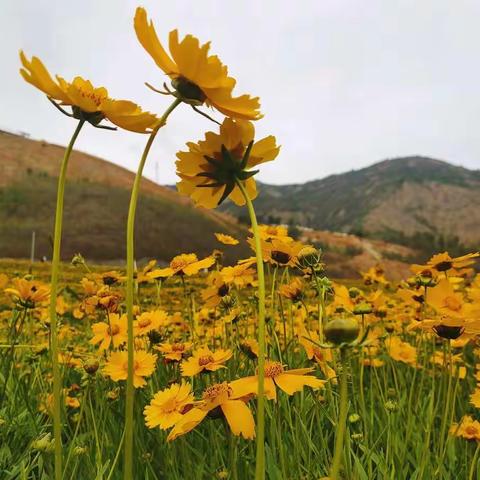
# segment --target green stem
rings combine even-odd
[[[471,465],[469,473],[469,480],[474,480],[475,476],[476,464],[477,464],[478,456],[480,452],[480,442],[478,442],[477,445]]]
[[[58,181],[55,220],[52,263],[51,272],[51,292],[49,310],[51,342],[51,356],[53,376],[53,426],[55,458],[54,464],[55,476],[55,480],[61,480],[62,476],[62,454],[61,431],[61,386],[60,369],[58,359],[58,347],[56,306],[60,258],[64,199],[64,194],[66,177],[68,162],[76,140],[85,121],[80,120],[65,151],[60,170]]]
[[[263,258],[258,225],[254,208],[247,192],[242,182],[238,181],[237,183],[245,199],[249,213],[255,245],[258,281],[258,343],[259,347],[258,356],[258,386],[257,409],[257,432],[256,455],[256,467],[255,480],[264,480],[265,476],[265,402],[264,391],[265,369],[265,282]]]
[[[347,361],[347,351],[346,346],[340,349],[341,370],[340,379],[340,400],[339,417],[337,427],[335,442],[335,447],[332,468],[330,476],[332,480],[336,480],[340,478],[339,475],[341,467],[343,447],[348,409],[348,403],[347,368],[348,368]]]
[[[133,426],[134,402],[134,386],[133,386],[134,362],[133,308],[134,294],[134,236],[135,216],[141,180],[145,163],[154,140],[158,132],[165,124],[166,120],[170,114],[182,101],[177,98],[165,112],[160,119],[158,124],[151,133],[144,149],[137,172],[132,189],[127,222],[127,268],[126,301],[128,333],[127,343],[128,359],[128,373],[126,389],[125,424],[125,435],[124,480],[130,480],[133,478]]]
[[[440,440],[440,460],[436,471],[439,472],[443,464],[447,448],[448,440],[447,422],[451,423],[455,409],[456,391],[455,387],[452,391],[453,362],[451,344],[451,340],[446,339],[447,349],[447,355],[444,359],[444,364],[445,374],[448,375],[448,379],[446,397],[446,403],[442,417]],[[454,386],[457,387],[457,381]]]

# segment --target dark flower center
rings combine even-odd
[[[433,329],[437,335],[443,338],[448,339],[454,340],[461,336],[464,330],[464,328],[460,326],[453,326],[440,325],[433,327]]]
[[[186,100],[187,103],[192,102],[198,105],[203,104],[206,99],[206,96],[200,88],[195,84],[183,77],[179,77],[172,80],[172,85],[181,97]]]
[[[283,265],[288,264],[291,258],[291,257],[288,253],[280,251],[275,250],[271,252],[271,258],[278,263]]]
[[[452,268],[452,262],[450,261],[442,261],[435,265],[435,269],[440,272],[447,271]]]
[[[222,297],[226,296],[229,292],[229,287],[227,284],[223,284],[218,290],[218,292],[217,292],[220,297]]]

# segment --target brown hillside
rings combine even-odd
[[[56,180],[64,148],[41,141],[32,140],[5,132],[0,132],[0,257],[28,257],[31,234],[35,230],[37,237],[37,255],[50,257],[56,189]],[[69,165],[65,204],[65,225],[62,251],[65,260],[78,251],[95,260],[123,259],[124,255],[125,226],[131,186],[135,175],[124,168],[87,154],[74,151]],[[201,255],[209,253],[220,246],[213,236],[213,232],[222,232],[241,237],[245,236],[245,229],[226,214],[193,207],[188,198],[180,196],[172,190],[143,178],[137,221],[137,258],[154,257],[164,261],[181,252],[194,251]],[[246,252],[245,248],[230,249],[232,259]]]
[[[408,247],[379,240],[372,240],[349,234],[325,231],[318,231],[306,229],[301,232],[300,239],[308,243],[314,244],[323,250],[327,274],[335,278],[354,278],[359,276],[362,272],[366,272],[369,268],[380,264],[385,270],[387,278],[391,280],[399,280],[410,275],[409,265],[412,259],[418,257],[418,252]]]
[[[433,230],[441,232],[450,232],[461,239],[465,245],[473,245],[480,242],[480,227],[478,206],[479,194],[479,189],[470,189],[463,186],[434,183],[428,183],[420,184],[411,182],[402,184],[399,188],[386,197],[367,214],[364,219],[364,230],[375,234],[380,233],[387,229],[403,232],[405,236],[412,236],[418,233],[429,233]]]

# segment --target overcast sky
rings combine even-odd
[[[143,5],[153,19],[160,39],[166,42],[170,30],[178,28],[181,35],[191,32],[202,41],[212,40],[211,52],[219,55],[237,81],[236,94],[247,93],[260,96],[265,117],[257,123],[257,138],[273,133],[283,147],[278,160],[262,167],[258,179],[271,183],[297,183],[366,166],[386,158],[414,154],[431,156],[472,168],[480,168],[480,3],[476,0],[254,0],[145,0],[141,3],[127,0],[0,0],[0,61],[0,128],[27,132],[34,138],[65,145],[74,129],[74,121],[63,116],[52,107],[43,95],[20,78],[18,50],[40,57],[50,71],[68,79],[80,75],[108,88],[111,97],[132,99],[147,109],[161,113],[171,100],[152,92],[143,85],[145,81],[160,86],[166,79],[137,41],[133,28],[133,15],[137,5]],[[155,180],[155,163],[159,165],[159,183],[173,183],[176,179],[174,166],[175,154],[188,141],[196,140],[215,125],[184,106],[174,112],[168,125],[157,137],[145,174]],[[113,132],[84,128],[76,147],[131,169],[135,168],[147,137],[123,131]]]

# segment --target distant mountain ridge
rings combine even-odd
[[[428,157],[413,156],[385,160],[366,168],[335,175],[303,184],[279,185],[259,184],[260,193],[255,202],[257,212],[261,221],[299,225],[316,229],[349,233],[396,242],[425,250],[478,248],[480,241],[480,171],[471,170]],[[224,206],[224,210],[241,217],[244,213],[230,203]]]
[[[390,260],[412,258],[416,255],[423,258],[430,253],[446,249],[453,253],[480,248],[480,212],[477,206],[480,198],[480,171],[471,170],[427,157],[413,156],[382,161],[369,167],[300,184],[278,186],[259,183],[259,195],[254,204],[260,221],[266,223],[283,223],[315,229],[311,235],[303,234],[305,241],[318,241],[320,246],[329,244],[329,255],[336,255],[334,262],[342,272],[365,267],[363,263],[354,268],[351,261],[354,250],[370,251],[369,242],[359,243],[353,237],[348,240],[353,244],[338,248],[341,238],[326,232],[341,232],[389,242],[385,251]],[[0,131],[0,257],[29,257],[32,230],[36,232],[36,257],[50,256],[57,174],[64,147]],[[122,260],[125,255],[125,225],[133,173],[108,161],[74,151],[69,167],[65,209],[65,225],[62,250],[66,261],[77,251],[94,260]],[[195,252],[201,256],[221,246],[212,235],[220,231],[244,239],[247,232],[235,217],[248,224],[245,210],[228,202],[215,210],[196,209],[188,198],[180,195],[172,187],[163,187],[143,178],[138,214],[136,255],[138,259],[149,257],[165,262],[180,252]],[[252,254],[243,244],[227,249],[227,261]],[[397,250],[394,244],[406,245],[412,250]]]

